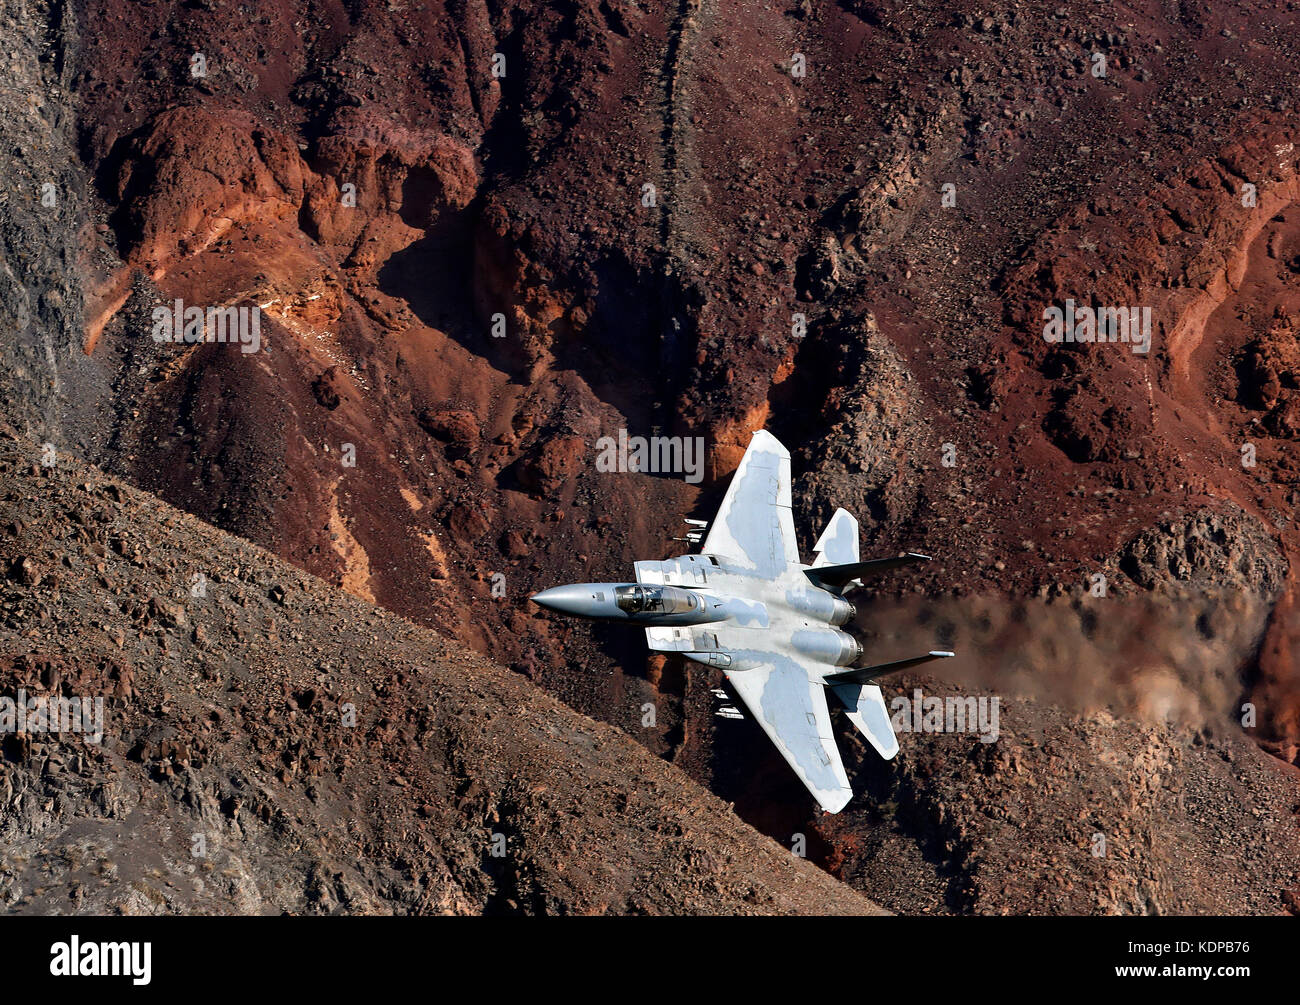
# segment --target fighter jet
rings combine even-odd
[[[858,520],[844,509],[837,510],[815,544],[811,565],[801,563],[793,523],[790,454],[774,436],[762,429],[754,434],[712,524],[688,520],[695,528],[685,539],[700,545],[700,553],[635,564],[636,583],[577,583],[543,590],[530,598],[544,608],[579,617],[643,626],[650,650],[672,652],[721,671],[733,691],[824,810],[838,813],[853,795],[832,731],[827,690],[844,706],[848,718],[882,757],[891,760],[899,749],[881,690],[873,681],[882,675],[954,654],[936,650],[917,657],[866,667],[856,667],[863,646],[842,628],[857,612],[844,595],[870,576],[929,558],[918,554],[860,562]],[[733,705],[720,712],[728,719],[742,716]]]

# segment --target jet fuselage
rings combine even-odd
[[[572,615],[642,627],[651,651],[676,654],[721,670],[731,690],[824,810],[838,813],[853,794],[834,736],[827,696],[833,693],[850,721],[884,759],[894,758],[899,748],[876,676],[952,655],[945,651],[868,667],[855,665],[863,647],[839,627],[851,621],[855,609],[842,595],[871,575],[930,559],[917,553],[861,562],[858,521],[845,509],[836,510],[814,544],[811,564],[802,563],[793,522],[790,453],[771,433],[759,429],[753,435],[712,522],[686,519],[692,530],[685,539],[699,545],[701,553],[635,563],[635,582],[569,584],[540,592],[531,598],[542,607]],[[744,717],[737,707],[718,712],[728,718]]]
[[[861,646],[853,637],[837,628],[853,617],[854,605],[812,584],[800,569],[770,580],[708,555],[685,555],[662,562],[637,562],[638,583],[573,583],[545,590],[531,597],[539,605],[558,612],[591,619],[667,629],[688,626],[718,626],[714,631],[680,633],[692,642],[678,650],[684,656],[709,665],[742,669],[748,651],[753,650],[755,664],[762,662],[762,654],[783,649],[839,668],[861,656]],[[696,648],[697,639],[712,644],[703,649]]]

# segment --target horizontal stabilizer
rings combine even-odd
[[[915,553],[909,553],[901,556],[839,565],[831,565],[804,569],[804,575],[816,586],[837,594],[843,592],[844,588],[855,580],[884,573],[900,567],[919,562],[930,561],[930,557]]]
[[[934,660],[953,657],[955,653],[947,651],[932,651],[925,655],[862,668],[854,668],[828,675],[824,679],[826,684],[831,685],[846,683],[864,684],[885,675]]]

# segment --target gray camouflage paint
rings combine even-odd
[[[836,600],[807,579],[798,553],[793,522],[789,454],[771,433],[756,431],[698,554],[634,563],[639,584],[670,585],[690,589],[703,598],[707,623],[685,624],[657,617],[644,628],[651,650],[674,651],[707,665],[721,665],[732,688],[820,805],[829,812],[838,812],[853,796],[833,735],[824,678],[841,667],[807,655],[825,643],[824,654],[836,653],[847,637],[828,622]],[[849,717],[885,757],[898,746],[875,686],[837,685],[836,695],[850,702]],[[843,564],[858,561],[858,524],[851,514],[839,509],[817,542],[813,566]],[[601,584],[577,584],[573,595],[598,594]],[[536,596],[570,597],[566,586]],[[604,618],[594,607],[587,611],[571,611]]]

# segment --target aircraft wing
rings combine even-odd
[[[822,808],[830,812],[838,812],[849,802],[853,794],[834,739],[824,685],[819,677],[791,657],[773,654],[770,662],[747,670],[725,671],[727,679],[741,700]]]
[[[792,566],[800,566],[792,510],[790,454],[776,438],[763,429],[755,432],[701,547],[702,553],[722,557],[765,578],[776,578]]]

